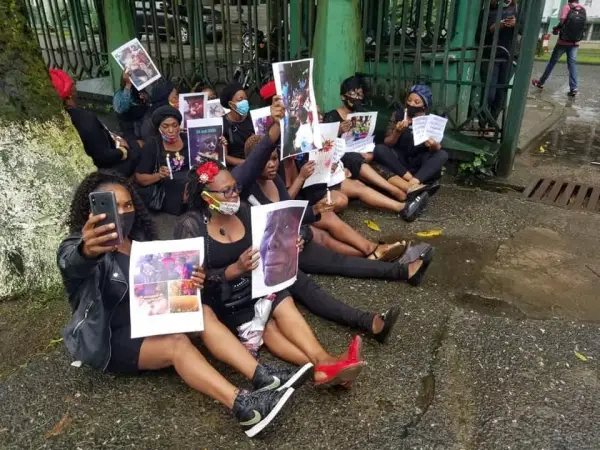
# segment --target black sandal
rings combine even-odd
[[[423,261],[422,264],[414,275],[408,279],[408,283],[413,286],[418,286],[422,284],[425,273],[432,261],[435,254],[435,248],[431,246],[421,254],[419,258]]]
[[[396,306],[389,309],[379,316],[384,320],[384,326],[382,330],[378,333],[373,335],[376,340],[381,343],[385,343],[398,319],[400,312],[400,308]]]

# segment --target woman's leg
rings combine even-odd
[[[230,409],[232,409],[238,392],[237,388],[230,383],[212,367],[186,335],[181,334],[146,337],[141,346],[138,364],[139,370],[156,370],[172,366],[186,383],[194,389],[211,397]]]
[[[272,318],[283,335],[288,340],[302,351],[307,357],[309,361],[316,365],[333,362],[337,359],[329,354],[321,345],[315,336],[312,330],[296,307],[291,297],[287,297],[277,305],[272,314]]]
[[[349,203],[348,197],[338,190],[330,190],[330,197],[332,202],[335,203],[334,212],[339,213],[346,209]]]
[[[346,304],[323,291],[316,283],[301,270],[299,269],[296,282],[291,286],[288,289],[295,300],[306,308],[314,315],[341,325],[360,330],[369,333],[373,331],[373,323],[375,314],[358,309]]]
[[[394,200],[356,180],[345,180],[342,184],[341,190],[349,199],[358,198],[363,203],[369,206],[382,209],[386,209],[398,213],[404,208],[404,203]]]
[[[359,250],[332,237],[328,232],[312,226],[311,228],[313,233],[313,241],[318,244],[331,250],[343,255],[355,256],[360,257],[365,255]]]
[[[391,184],[402,190],[404,193],[408,192],[411,188],[415,187],[408,182],[409,181],[404,180],[401,176],[397,175],[393,175],[395,176],[390,177],[387,181]]]
[[[241,343],[231,332],[226,326],[221,323],[211,308],[203,304],[204,330],[199,334],[207,348],[214,357],[228,365],[251,380],[255,374],[258,363]]]
[[[267,322],[264,332],[263,337],[265,345],[274,356],[298,366],[301,366],[309,362],[309,358],[296,346],[289,341],[280,331],[275,321],[272,319]]]
[[[364,255],[370,255],[377,248],[376,244],[371,242],[338,217],[334,212],[331,212],[321,214],[321,220],[313,224],[315,227],[328,232],[336,239],[347,244],[352,246],[360,251]]]
[[[405,191],[393,184],[389,182],[375,171],[371,166],[367,164],[362,164],[360,171],[360,179],[371,185],[376,187],[391,194],[393,197],[402,202],[406,199],[406,195]],[[406,182],[407,186],[409,184]]]

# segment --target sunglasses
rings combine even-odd
[[[241,187],[237,183],[232,186],[228,188],[221,190],[213,190],[205,189],[204,191],[209,193],[216,194],[221,194],[226,198],[230,198],[234,196],[235,194],[239,194],[241,191]]]

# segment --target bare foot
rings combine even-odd
[[[420,259],[417,260],[409,264],[409,279],[413,277],[420,268],[424,262]]]
[[[379,334],[383,329],[385,325],[385,323],[383,319],[380,314],[376,314],[373,319],[372,326],[372,333],[375,334]]]

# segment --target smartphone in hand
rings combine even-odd
[[[115,229],[110,231],[110,233],[117,232],[118,235],[116,239],[107,242],[102,245],[109,246],[114,246],[119,245],[123,242],[122,231],[115,194],[111,191],[101,191],[97,192],[93,192],[89,194],[90,207],[91,211],[94,216],[102,214],[106,214],[106,218],[95,225],[98,227],[112,223],[115,223]]]

